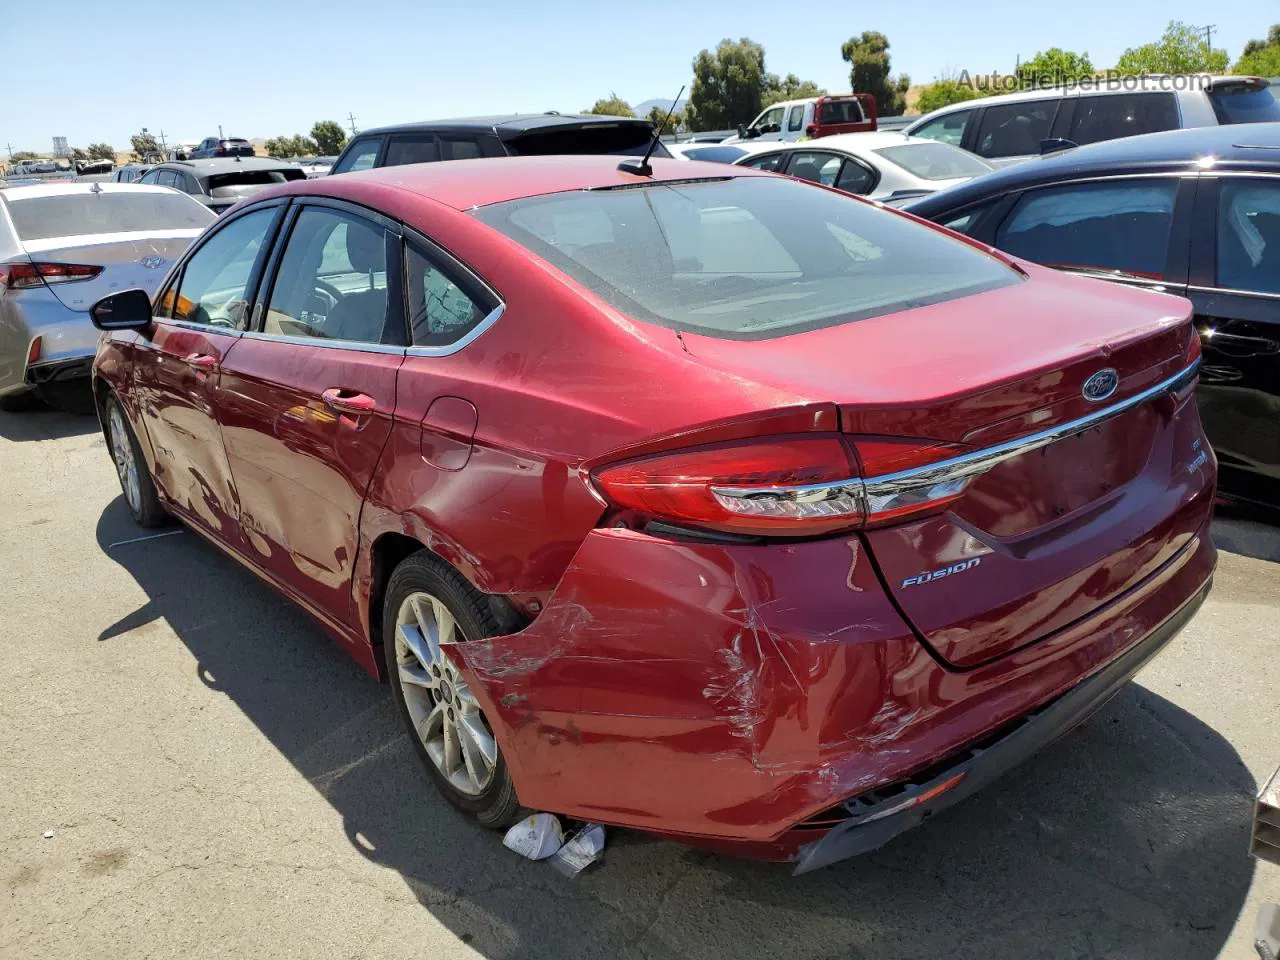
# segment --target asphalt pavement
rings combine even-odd
[[[1217,523],[1221,560],[1214,591],[1194,622],[1101,713],[997,784],[874,854],[794,879],[784,868],[716,856],[631,832],[611,830],[605,861],[573,880],[505,851],[498,835],[468,825],[432,792],[393,713],[388,690],[369,679],[301,613],[233,561],[179,527],[154,538],[131,523],[94,419],[40,410],[0,417],[0,830],[0,958],[515,958],[1018,958],[1246,959],[1258,904],[1280,900],[1280,868],[1257,864],[1246,855],[1253,794],[1280,761],[1276,722],[1280,672],[1280,529],[1237,518]]]

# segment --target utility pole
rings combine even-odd
[[[10,160],[12,163],[13,154],[13,150],[11,144],[6,143],[6,149]]]
[[[221,124],[218,125],[219,135],[219,139],[224,139],[223,129]]]
[[[167,154],[167,148],[164,131],[162,129],[159,133],[160,145],[162,154]]]
[[[353,114],[349,112],[349,122],[352,135],[356,135],[357,131],[355,124],[355,119]]]
[[[1206,45],[1209,50],[1212,50],[1212,37],[1213,33],[1216,29],[1216,25],[1207,25],[1200,28],[1205,34],[1205,39]]]

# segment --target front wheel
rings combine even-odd
[[[159,527],[167,522],[168,516],[159,499],[140,447],[116,397],[108,397],[104,410],[109,444],[127,506],[136,523],[145,528]]]
[[[403,561],[389,580],[383,611],[383,646],[393,695],[419,758],[436,786],[449,802],[482,825],[499,829],[513,822],[521,808],[494,732],[466,680],[444,651],[449,645],[496,635],[502,632],[484,598],[461,575],[425,549]]]

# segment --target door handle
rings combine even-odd
[[[183,358],[186,363],[200,370],[209,370],[215,367],[218,361],[216,356],[206,354],[192,353]]]
[[[366,414],[374,412],[377,405],[374,398],[359,392],[335,387],[324,390],[321,395],[323,402],[330,408],[340,412],[355,414]]]

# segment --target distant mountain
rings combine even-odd
[[[633,105],[633,110],[638,117],[646,117],[651,110],[655,107],[660,107],[664,112],[671,107],[671,100],[658,98],[644,101],[638,104]],[[685,98],[677,102],[676,109],[676,113],[683,113],[688,101]]]

